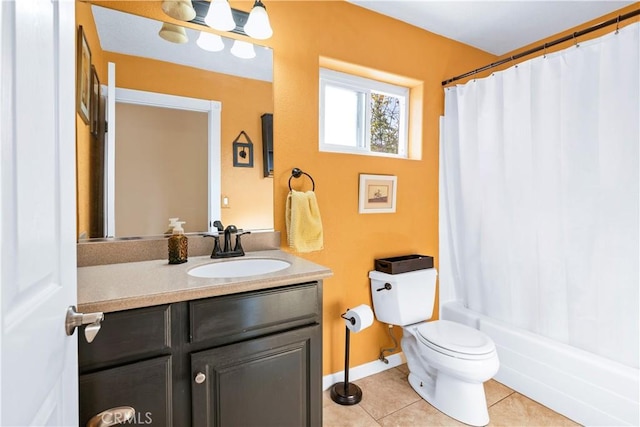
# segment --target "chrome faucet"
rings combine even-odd
[[[225,228],[220,221],[215,221],[214,225],[217,229],[219,233],[224,233],[224,241],[222,250],[220,244],[220,235],[204,235],[204,237],[210,237],[214,238],[214,246],[212,251],[211,258],[224,258],[244,256],[244,252],[241,241],[241,235],[248,234],[251,232],[239,229],[234,225],[230,225]],[[234,248],[231,249],[232,234],[236,236]]]

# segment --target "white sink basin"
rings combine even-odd
[[[239,259],[207,264],[189,270],[188,274],[195,277],[208,278],[230,278],[243,277],[270,273],[285,269],[291,265],[288,261],[272,259],[263,259],[249,258],[247,259]]]

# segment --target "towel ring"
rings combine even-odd
[[[315,191],[315,183],[312,177],[307,173],[298,168],[293,168],[292,171],[291,177],[289,178],[288,185],[291,192],[292,190],[291,183],[291,179],[294,178],[298,178],[302,176],[302,175],[306,175],[311,180],[312,184],[312,191]]]

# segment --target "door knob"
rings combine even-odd
[[[86,427],[108,427],[119,424],[130,424],[135,415],[135,409],[127,406],[123,406],[121,407],[117,407],[106,410],[96,415],[90,419],[86,425]]]
[[[104,320],[104,315],[102,312],[88,313],[77,313],[75,306],[68,306],[65,322],[65,330],[67,335],[71,336],[74,332],[76,328],[82,325],[87,325],[85,328],[85,337],[88,343],[91,343],[99,331],[101,326],[101,321]]]
[[[195,377],[195,381],[197,384],[201,384],[206,380],[206,376],[204,373],[200,372],[198,372]]]

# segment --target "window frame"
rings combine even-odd
[[[409,116],[410,88],[379,81],[355,75],[320,67],[319,80],[319,151],[324,152],[333,152],[397,158],[409,158]],[[331,86],[354,91],[358,94],[358,114],[359,118],[358,137],[355,147],[336,144],[326,143],[324,134],[325,114],[325,91],[327,86]],[[400,119],[398,149],[398,154],[371,151],[370,144],[371,111],[370,100],[371,93],[379,93],[396,97],[400,99]]]

